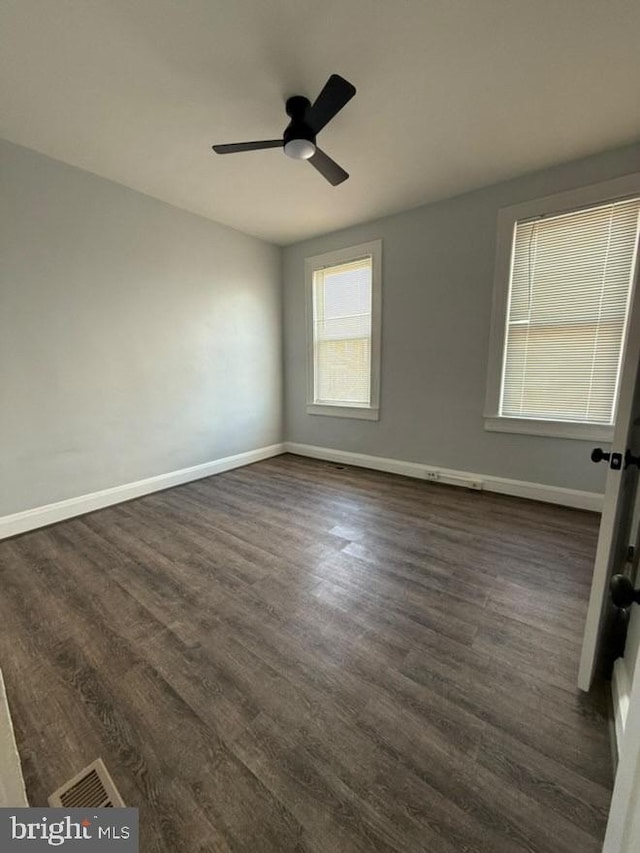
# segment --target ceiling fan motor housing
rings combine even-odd
[[[295,159],[309,159],[316,153],[316,135],[311,128],[305,121],[307,112],[310,106],[310,102],[305,96],[292,96],[286,102],[286,112],[292,120],[283,133],[284,153]]]

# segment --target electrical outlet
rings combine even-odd
[[[425,477],[427,480],[436,481],[440,479],[440,475],[438,471],[429,470],[425,470]]]

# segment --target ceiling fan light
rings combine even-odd
[[[316,147],[314,143],[306,139],[290,139],[284,146],[284,151],[286,155],[294,159],[303,160],[311,158],[316,153]]]

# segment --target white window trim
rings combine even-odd
[[[500,392],[505,344],[513,234],[516,222],[541,215],[557,214],[640,194],[640,173],[633,173],[611,180],[503,208],[498,211],[496,255],[491,327],[487,372],[487,387],[484,414],[486,430],[493,431],[565,438],[604,441],[611,441],[613,437],[613,426],[587,423],[517,418],[499,415]]]
[[[544,420],[503,416],[490,417],[485,415],[485,427],[486,431],[553,437],[606,442],[611,442],[613,437],[613,426],[580,422]]]
[[[379,420],[381,345],[381,282],[382,242],[381,239],[314,256],[305,259],[306,320],[307,334],[307,414],[371,420]],[[313,294],[313,275],[316,270],[357,260],[370,255],[372,259],[372,310],[371,333],[371,403],[367,406],[355,404],[351,405],[319,403],[314,403]]]

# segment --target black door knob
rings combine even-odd
[[[606,461],[610,463],[610,468],[614,470],[621,470],[623,459],[622,454],[617,452],[606,452],[601,449],[603,448],[594,448],[591,453],[591,461],[598,463],[602,461]]]
[[[640,604],[640,590],[635,590],[631,581],[627,576],[620,574],[615,574],[610,581],[610,592],[613,603],[617,608],[624,609],[628,608],[634,603]]]
[[[624,465],[625,469],[631,465],[635,465],[640,469],[640,456],[634,456],[628,448],[625,452],[624,461]]]

